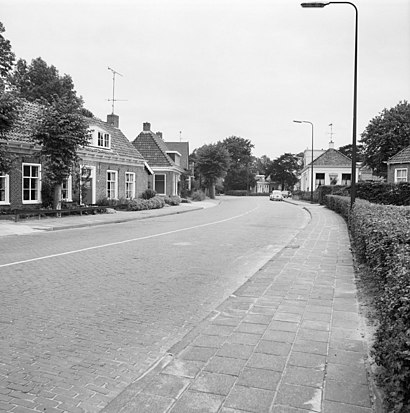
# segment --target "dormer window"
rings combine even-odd
[[[101,147],[109,149],[110,147],[110,136],[109,134],[104,132],[98,131],[97,144],[98,147]]]
[[[97,128],[93,128],[91,136],[91,140],[90,145],[94,146],[95,147],[106,149],[111,149],[111,135],[105,131],[101,129]]]

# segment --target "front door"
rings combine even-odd
[[[93,167],[86,167],[86,166],[82,168],[81,187],[81,203],[87,205],[91,205],[95,204],[95,186],[94,188],[95,182],[95,171]]]

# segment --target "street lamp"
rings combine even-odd
[[[351,2],[339,1],[333,1],[329,2],[317,2],[301,3],[302,8],[322,8],[330,4],[347,4],[352,6],[355,10],[355,39],[354,62],[354,81],[353,104],[353,119],[352,154],[352,160],[351,183],[351,206],[352,208],[355,201],[356,195],[356,142],[357,116],[357,71],[358,49],[358,10],[356,6]]]
[[[314,169],[313,163],[314,153],[313,149],[314,141],[313,139],[314,135],[314,130],[313,123],[309,121],[305,121],[295,120],[292,122],[299,123],[307,123],[311,125],[311,146],[312,144],[311,153],[311,178],[310,193],[311,193],[310,200],[312,204],[313,202],[313,167]]]

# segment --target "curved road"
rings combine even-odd
[[[0,351],[0,412],[19,405],[29,410],[64,411],[98,411],[152,364],[280,250],[307,224],[309,217],[303,208],[284,202],[269,202],[266,197],[236,198],[224,197],[218,206],[188,213],[90,228],[31,234],[0,239]]]

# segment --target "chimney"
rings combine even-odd
[[[160,131],[156,132],[156,134],[159,138],[163,139],[163,137],[162,132],[158,132]]]
[[[116,128],[119,128],[119,116],[112,113],[112,114],[107,115],[107,123],[112,126]]]
[[[334,142],[331,140],[329,143],[329,149],[334,149]]]
[[[151,124],[148,122],[144,122],[143,125],[143,130],[144,132],[148,132],[152,129],[149,128],[151,128]]]

